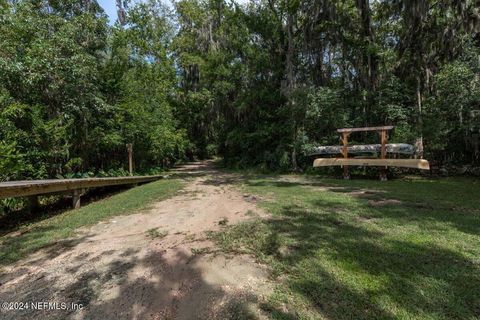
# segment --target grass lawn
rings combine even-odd
[[[274,177],[248,176],[243,187],[245,192],[260,196],[260,205],[272,215],[271,219],[254,221],[230,227],[212,236],[226,251],[252,253],[272,268],[277,285],[273,294],[262,307],[275,319],[480,319],[480,180],[466,179],[451,179],[429,180],[425,179],[395,180],[384,182],[364,180],[343,181],[295,176]]]
[[[65,239],[74,235],[76,229],[85,226],[92,225],[102,220],[115,216],[135,213],[145,208],[150,204],[155,201],[161,200],[173,194],[181,188],[183,184],[180,180],[174,179],[164,179],[158,181],[138,186],[105,199],[87,205],[77,210],[70,210],[44,220],[20,227],[14,236],[8,235],[0,237],[0,266],[14,262],[41,248],[54,244],[59,240]]]

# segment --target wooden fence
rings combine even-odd
[[[135,184],[154,181],[162,178],[164,176],[156,175],[154,176],[136,176],[120,177],[98,178],[70,179],[29,180],[4,182],[0,183],[0,199],[18,197],[29,197],[31,205],[34,206],[38,203],[37,195],[60,194],[68,194],[72,196],[73,208],[80,208],[80,198],[87,188],[103,187],[107,186]]]

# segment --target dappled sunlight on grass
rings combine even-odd
[[[479,241],[480,213],[479,204],[480,185],[476,180],[462,179],[439,180],[432,183],[428,180],[390,181],[386,183],[374,181],[351,181],[289,178],[285,181],[258,176],[246,181],[245,190],[260,197],[269,195],[270,199],[259,204],[272,214],[272,219],[262,221],[263,227],[256,226],[251,232],[236,233],[231,230],[227,231],[227,244],[243,245],[272,267],[273,274],[281,279],[276,292],[270,299],[270,305],[265,307],[274,318],[300,318],[323,317],[336,319],[403,318],[414,319],[437,318],[475,318],[480,316],[480,254]],[[258,232],[276,234],[277,252],[265,253],[253,241],[264,236]]]

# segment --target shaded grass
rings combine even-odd
[[[274,319],[322,318],[334,319],[480,319],[480,182],[472,179],[451,179],[433,180],[419,179],[391,181],[387,182],[356,180],[348,181],[321,179],[308,179],[298,176],[281,177],[285,182],[263,176],[249,176],[244,183],[245,192],[272,199],[259,204],[272,214],[272,219],[251,221],[230,228],[213,236],[225,251],[252,253],[271,267],[278,286],[264,308]]]
[[[168,235],[168,231],[163,230],[161,231],[158,230],[158,228],[151,228],[146,231],[146,235],[152,239],[161,238],[163,238],[167,236]]]
[[[103,200],[92,203],[76,210],[70,210],[50,218],[21,227],[14,234],[6,235],[0,238],[0,266],[15,262],[33,252],[44,247],[51,246],[50,250],[52,254],[59,251],[74,245],[82,239],[67,239],[75,235],[75,229],[82,227],[92,225],[102,220],[115,216],[135,213],[139,210],[144,209],[151,203],[155,201],[161,200],[173,194],[180,189],[183,185],[180,180],[172,179],[165,179],[136,187]]]
[[[72,202],[71,197],[67,197],[53,194],[55,195],[38,196],[39,203],[39,207],[31,210],[26,206],[17,211],[13,211],[0,214],[0,237],[6,234],[16,230],[20,227],[40,221],[44,220],[62,213],[71,210]],[[132,188],[132,186],[126,185],[113,185],[115,186],[100,187],[87,190],[87,192],[82,195],[81,200],[82,206],[107,198]],[[21,200],[27,202],[27,198],[13,198],[13,200]]]

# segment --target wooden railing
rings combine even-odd
[[[86,189],[90,188],[120,185],[136,184],[154,181],[162,178],[164,176],[156,175],[154,176],[136,176],[120,177],[98,178],[70,179],[29,180],[4,182],[0,183],[0,199],[18,197],[29,197],[31,206],[35,206],[38,202],[37,197],[39,195],[57,194],[62,193],[71,194],[74,208],[80,208],[80,198]]]

